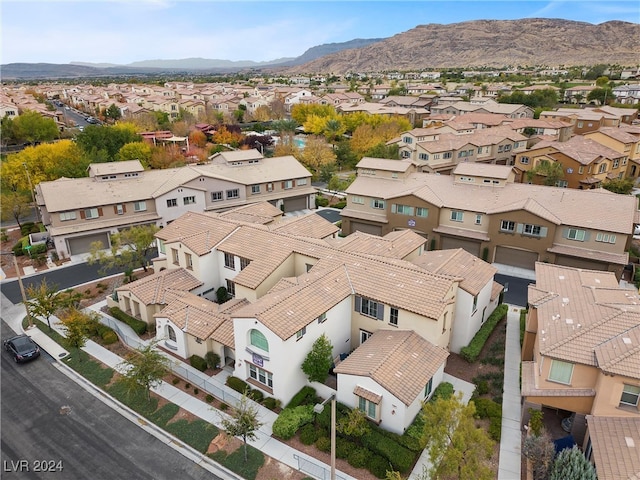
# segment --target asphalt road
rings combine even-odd
[[[27,364],[15,364],[2,348],[0,364],[2,377],[1,402],[1,414],[2,434],[1,439],[2,479],[110,480],[114,479],[143,480],[176,479],[221,479],[189,460],[110,408],[59,371],[52,365],[53,359],[44,356]],[[12,330],[2,321],[2,338],[13,335]]]
[[[504,302],[513,305],[524,307],[527,305],[527,296],[528,284],[535,283],[533,280],[497,274],[495,276],[495,281],[506,287],[506,290],[504,296]]]

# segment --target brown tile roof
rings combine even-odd
[[[471,162],[464,162],[457,165],[453,172],[454,174],[463,175],[471,175],[485,177],[508,179],[508,178],[511,173],[513,168],[512,166],[487,164]]]
[[[595,353],[598,365],[605,373],[615,374],[637,379],[640,379],[640,324],[622,333],[599,345],[595,349]]]
[[[359,397],[365,398],[366,399],[377,405],[381,402],[383,396],[378,394],[358,385],[354,389],[353,394]]]
[[[316,238],[320,239],[331,236],[340,230],[338,227],[315,213],[308,213],[310,214],[293,217],[288,217],[270,226],[271,231],[286,233],[306,237]]]
[[[455,227],[444,225],[440,225],[434,228],[433,227],[433,232],[448,235],[452,235],[471,239],[475,240],[486,241],[490,241],[489,235],[485,232],[474,230]]]
[[[122,286],[116,289],[119,292],[129,291],[141,301],[144,305],[163,304],[167,304],[179,295],[185,292],[191,291],[204,284],[192,275],[186,270],[182,268],[161,271]]]
[[[355,167],[359,168],[399,172],[405,172],[414,164],[410,161],[402,160],[392,160],[367,157],[363,157]]]
[[[480,293],[481,289],[485,287],[487,283],[492,281],[498,270],[490,264],[467,252],[463,248],[449,250],[437,250],[425,252],[411,262],[434,273],[447,275],[461,279],[460,288],[474,296]]]
[[[614,159],[622,157],[624,155],[589,138],[583,136],[577,135],[572,137],[567,141],[562,142],[556,141],[550,142],[542,141],[535,146],[535,149],[542,148],[548,146],[552,146],[558,151],[574,159],[584,165],[588,165],[601,159],[601,158]]]
[[[242,206],[237,207],[227,211],[218,214],[220,218],[231,220],[235,220],[249,223],[266,224],[273,222],[282,216],[282,211],[268,202],[258,202]]]
[[[505,287],[501,284],[497,282],[493,281],[492,289],[490,299],[493,301],[497,298],[504,289]]]
[[[335,371],[338,375],[342,374],[369,377],[402,401],[406,405],[411,404],[418,396],[435,373],[445,362],[449,354],[446,350],[432,344],[414,332],[403,330],[379,330],[336,367]]]
[[[402,259],[417,249],[426,242],[425,238],[408,229],[391,232],[383,237],[369,234],[357,231],[344,238],[340,243],[336,244],[337,248],[343,251],[369,254]]]
[[[598,480],[640,480],[640,417],[601,417],[589,415],[586,417],[593,450],[593,456],[597,470]]]
[[[548,252],[563,255],[568,255],[581,258],[589,259],[589,260],[622,265],[627,265],[629,262],[629,255],[627,251],[621,254],[587,249],[558,244],[554,244],[547,250]]]

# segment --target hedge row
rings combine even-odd
[[[189,359],[190,365],[200,371],[203,372],[207,369],[207,361],[203,358],[195,354],[189,357]]]
[[[138,335],[143,335],[147,330],[147,323],[143,321],[137,319],[127,314],[117,307],[111,307],[109,310],[110,315],[119,320],[125,323],[131,327]]]
[[[402,473],[407,473],[414,463],[416,455],[415,453],[389,438],[378,431],[371,430],[361,438],[363,446],[380,455],[387,459],[395,469]]]
[[[471,341],[468,346],[462,348],[460,354],[464,359],[470,363],[475,362],[480,354],[487,340],[499,322],[506,316],[508,309],[508,305],[504,304],[500,304],[493,312],[479,330]]]
[[[316,391],[313,387],[309,386],[304,386],[301,390],[294,395],[286,407],[287,408],[292,408],[296,407],[300,405],[306,405],[310,404],[315,405],[317,396]]]
[[[272,410],[278,408],[280,404],[279,401],[271,397],[264,398],[264,393],[260,390],[251,388],[248,383],[235,376],[229,376],[225,382],[227,386],[244,395],[256,402],[262,404],[266,407]]]
[[[285,408],[274,422],[272,428],[273,434],[285,440],[292,438],[298,430],[302,426],[312,422],[314,417],[313,405],[302,405],[292,408]]]
[[[499,442],[501,437],[501,431],[502,409],[501,405],[489,399],[481,398],[475,398],[473,400],[476,410],[475,416],[478,418],[488,418],[490,422],[488,431],[489,435],[494,441]]]

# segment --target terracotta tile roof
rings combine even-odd
[[[282,211],[268,202],[259,202],[237,207],[227,211],[218,214],[218,217],[229,220],[235,220],[249,223],[266,224],[273,222],[282,216]]]
[[[596,393],[594,389],[584,388],[573,388],[569,386],[564,387],[558,384],[556,388],[539,388],[537,383],[538,377],[536,370],[537,363],[529,361],[522,361],[522,378],[521,395],[524,397],[528,396],[541,397],[595,397]]]
[[[587,249],[565,245],[554,244],[546,250],[551,253],[566,255],[602,262],[623,265],[627,265],[629,262],[629,255],[627,251],[621,254]]]
[[[453,172],[454,174],[463,175],[472,175],[484,177],[501,178],[507,180],[512,171],[513,166],[501,165],[497,165],[469,162],[464,162],[457,165]]]
[[[401,172],[407,171],[413,164],[411,161],[401,160],[392,160],[367,157],[363,157],[356,166],[358,168],[379,170]]]
[[[557,141],[549,142],[542,141],[536,145],[535,149],[551,146],[564,154],[584,165],[588,165],[601,159],[601,158],[614,159],[622,157],[623,154],[591,139],[580,135],[572,136],[569,140],[562,142]]]
[[[129,160],[127,161],[122,161],[90,164],[88,168],[97,176],[109,175],[132,172],[141,172],[145,170],[139,160]]]
[[[157,213],[137,213],[135,217],[127,216],[119,216],[116,218],[105,220],[95,219],[77,224],[68,225],[64,225],[56,227],[49,227],[49,232],[51,236],[60,235],[66,235],[88,231],[93,231],[104,228],[127,227],[134,225],[139,225],[153,223],[161,218]]]
[[[481,289],[485,287],[487,283],[492,282],[494,277],[498,270],[490,264],[467,252],[463,248],[449,250],[437,250],[425,252],[411,262],[415,264],[435,273],[447,275],[461,279],[460,288],[474,296],[480,293]]]
[[[335,371],[338,375],[342,374],[369,377],[402,401],[406,405],[411,404],[418,396],[435,373],[445,362],[449,354],[446,350],[432,344],[414,332],[403,330],[379,330],[336,367]]]
[[[434,228],[433,227],[433,232],[448,235],[450,235],[488,242],[490,239],[487,233],[485,232],[475,230],[460,228],[444,225],[440,225]]]
[[[606,373],[615,374],[637,379],[640,379],[640,325],[637,325],[601,344],[596,347],[595,351],[598,367]]]
[[[164,270],[119,287],[116,291],[121,292],[129,291],[141,301],[144,305],[161,304],[167,304],[179,295],[192,290],[204,284],[192,275],[186,270],[182,268],[176,269]]]
[[[357,231],[345,238],[340,243],[336,244],[337,248],[343,251],[369,254],[402,259],[411,253],[415,251],[426,242],[425,238],[408,229],[391,232],[383,237],[381,237]]]
[[[602,127],[597,131],[602,134],[623,143],[634,143],[638,141],[638,138],[634,135],[623,130],[619,128],[609,127]],[[592,136],[597,138],[597,135],[593,135],[586,134],[587,138],[589,138]]]
[[[353,394],[359,397],[364,398],[377,405],[381,402],[383,396],[378,394],[358,385],[354,389]]]
[[[492,287],[491,295],[490,297],[491,301],[494,301],[500,294],[504,289],[504,286],[494,281]]]
[[[156,237],[162,240],[167,244],[175,242],[181,242],[191,250],[198,255],[203,255],[209,253],[211,249],[232,232],[238,228],[238,224],[218,218],[214,216],[202,213],[192,212],[187,212],[173,222],[156,233]]]
[[[586,418],[593,449],[593,455],[599,480],[640,480],[640,417],[597,417],[589,414]]]
[[[321,239],[327,237],[331,236],[340,230],[338,227],[314,212],[305,215],[293,217],[289,217],[269,226],[272,231],[292,234],[301,236]]]
[[[385,214],[379,214],[371,212],[367,212],[354,209],[350,208],[344,208],[341,213],[342,216],[346,216],[352,218],[370,221],[378,223],[389,223]]]

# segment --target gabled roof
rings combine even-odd
[[[595,353],[598,367],[606,373],[615,374],[637,379],[640,379],[640,325],[638,325],[602,343],[595,348]]]
[[[115,290],[119,292],[123,292],[128,291],[146,305],[163,304],[167,304],[177,297],[182,295],[184,292],[188,292],[200,287],[203,283],[192,275],[186,270],[182,268],[164,270],[124,285]]]
[[[592,446],[593,456],[599,480],[640,480],[640,417],[609,417],[586,415],[587,423]]]
[[[203,255],[209,253],[212,248],[238,227],[236,223],[225,221],[214,216],[196,212],[187,212],[170,224],[161,230],[157,232],[155,236],[167,244],[175,242],[180,242],[198,255]]]
[[[288,217],[270,226],[271,231],[313,238],[322,239],[333,235],[340,230],[337,226],[313,212],[305,215],[292,217]]]
[[[406,229],[391,232],[383,237],[356,231],[334,245],[341,251],[359,253],[402,259],[422,246],[426,242],[425,238],[410,230]]]
[[[470,162],[464,162],[458,164],[453,171],[454,174],[463,175],[468,175],[491,178],[498,178],[506,180],[508,179],[514,167],[507,165],[498,165]]]
[[[336,374],[369,377],[396,397],[406,405],[410,405],[424,389],[428,382],[445,362],[449,354],[446,350],[432,344],[413,331],[401,330],[379,330],[371,335],[366,341],[334,369]]]
[[[363,157],[356,166],[358,168],[370,169],[387,171],[398,172],[405,172],[411,168],[414,164],[410,161],[402,160],[395,160],[383,159],[368,157]]]

